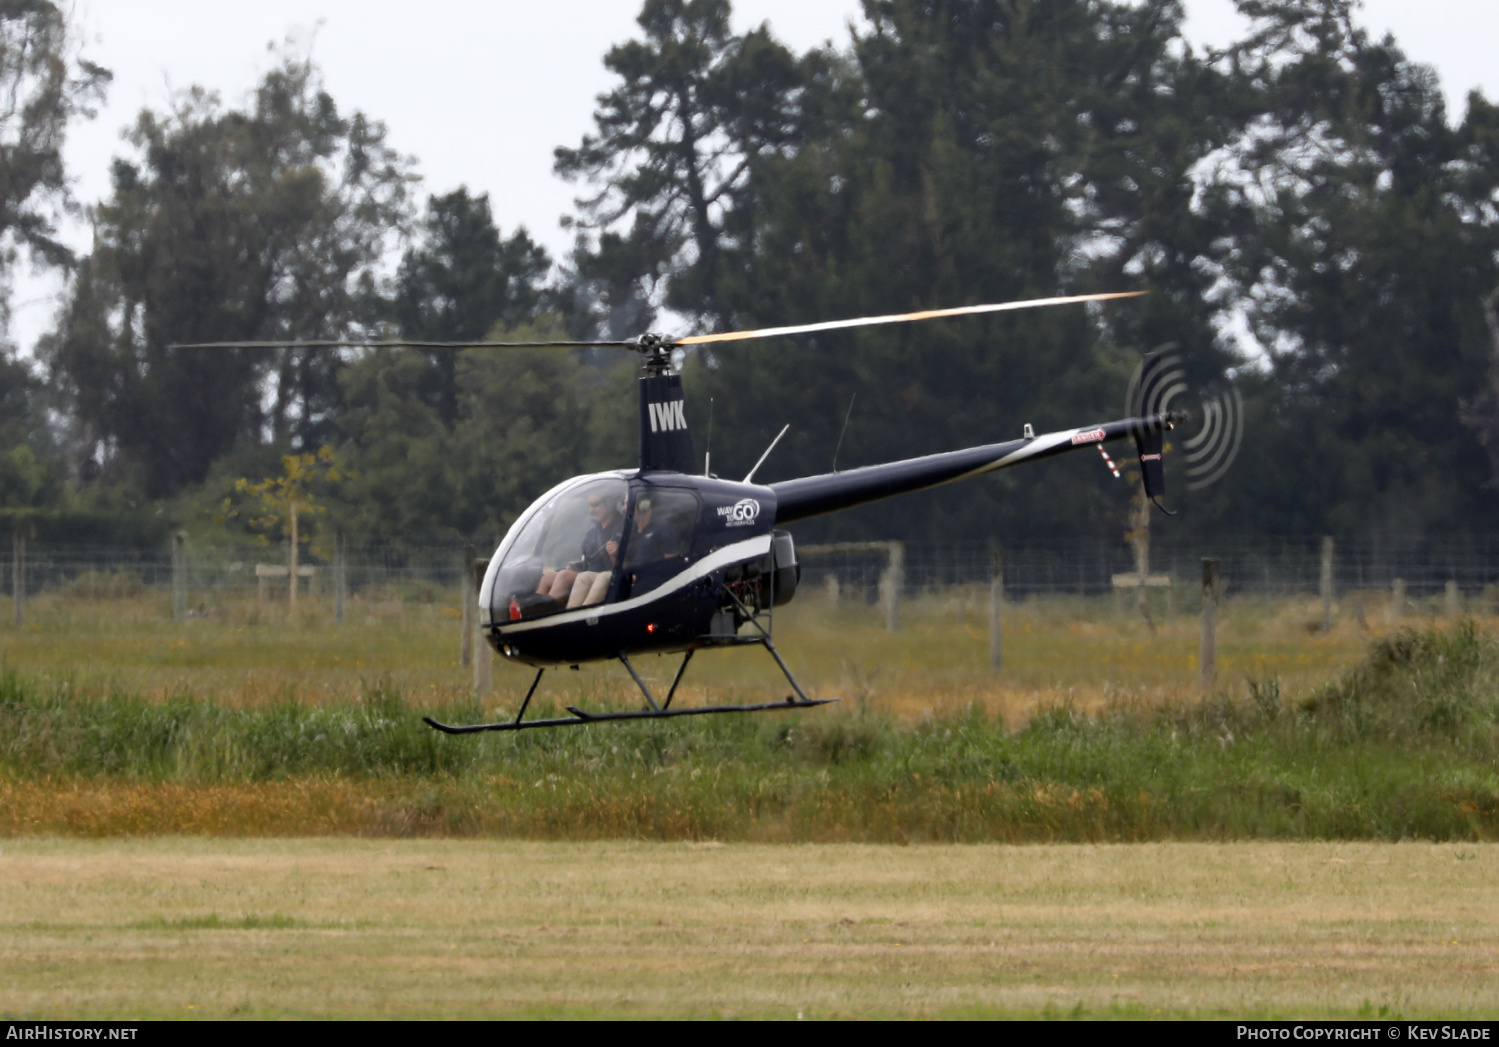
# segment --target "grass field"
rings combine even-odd
[[[1270,843],[1097,846],[892,846],[301,840],[234,841],[173,838],[89,842],[43,838],[5,842],[0,857],[0,1015],[31,1018],[670,1016],[770,1017],[915,1016],[1493,1018],[1499,1010],[1499,847],[1489,845]]]
[[[780,619],[780,646],[813,692],[847,699],[811,712],[449,739],[419,723],[424,710],[463,720],[512,708],[526,674],[497,665],[495,692],[476,702],[457,660],[456,617],[437,602],[357,607],[345,625],[256,611],[172,624],[148,601],[32,602],[25,628],[0,630],[0,1017],[565,1016],[1490,1017],[1499,1011],[1499,787],[1499,639],[1491,623],[1430,620],[1381,638],[1357,615],[1321,635],[1311,603],[1232,601],[1219,635],[1220,687],[1206,697],[1197,689],[1197,623],[1187,616],[1150,628],[1098,601],[1037,600],[1007,611],[1005,667],[990,671],[982,593],[957,590],[907,603],[900,632],[889,636],[872,608],[800,603]],[[736,652],[697,659],[686,700],[763,699],[785,693],[763,652]],[[596,709],[639,702],[617,668],[554,673],[543,708],[581,701]],[[646,674],[664,682],[673,664],[649,658]]]
[[[1005,661],[1000,673],[989,670],[987,595],[975,587],[905,600],[900,632],[885,633],[879,609],[846,601],[831,609],[819,593],[807,594],[777,614],[777,644],[808,690],[910,719],[978,706],[1016,726],[1036,710],[1067,702],[1086,713],[1123,702],[1150,703],[1198,697],[1199,625],[1192,615],[1163,619],[1154,631],[1136,617],[1116,615],[1112,600],[1050,596],[1008,606],[1004,619]],[[157,697],[189,692],[231,705],[264,705],[292,698],[312,704],[347,702],[379,679],[419,702],[433,703],[469,694],[469,673],[458,666],[458,610],[439,602],[355,601],[341,626],[315,607],[293,624],[278,607],[231,606],[215,617],[172,623],[159,596],[90,601],[45,594],[31,601],[23,629],[0,628],[0,663],[35,676],[70,681],[81,694],[123,691]],[[1357,660],[1374,634],[1362,615],[1340,615],[1330,635],[1311,630],[1321,611],[1312,601],[1244,599],[1228,601],[1219,633],[1219,680],[1223,694],[1243,695],[1248,679],[1276,678],[1287,694],[1320,684]],[[785,694],[785,684],[763,651],[716,651],[696,659],[684,683],[686,700],[774,700]],[[561,705],[580,699],[606,703],[639,699],[622,667],[598,664],[550,675],[545,686]],[[496,663],[490,709],[513,708],[531,680],[528,669]],[[675,669],[675,659],[645,658],[638,667],[663,689]]]
[[[346,701],[238,703],[186,694],[162,698],[115,691],[92,695],[71,685],[0,670],[0,833],[433,836],[818,842],[1002,842],[1281,839],[1491,840],[1499,830],[1499,640],[1463,622],[1452,628],[1405,632],[1374,642],[1358,665],[1319,687],[1293,695],[1263,677],[1243,697],[1117,697],[1094,714],[1062,701],[1028,717],[991,717],[980,703],[904,719],[869,699],[826,709],[454,738],[432,731],[419,720],[424,711],[458,723],[487,714],[469,697],[441,701],[376,682]],[[595,709],[617,698],[595,692],[582,699]]]

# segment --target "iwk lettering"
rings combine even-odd
[[[651,432],[677,430],[687,428],[684,411],[684,402],[679,400],[660,403],[648,403]]]

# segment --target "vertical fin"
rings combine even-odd
[[[685,414],[681,376],[676,374],[647,375],[639,379],[640,399],[640,471],[671,471],[689,473],[695,472],[695,456]]]

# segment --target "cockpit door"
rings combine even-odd
[[[653,485],[634,486],[625,531],[620,596],[626,598],[649,593],[690,566],[692,541],[699,513],[699,500],[690,489]]]

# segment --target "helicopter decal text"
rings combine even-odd
[[[1095,429],[1077,433],[1071,437],[1071,444],[1075,446],[1085,444],[1102,442],[1106,437],[1106,432],[1102,429]]]
[[[761,508],[759,501],[751,498],[746,498],[738,501],[732,506],[722,506],[717,509],[718,516],[725,518],[725,525],[731,527],[753,524],[760,514]]]
[[[684,402],[680,400],[648,404],[651,432],[663,431],[685,430],[687,426],[684,410]]]

